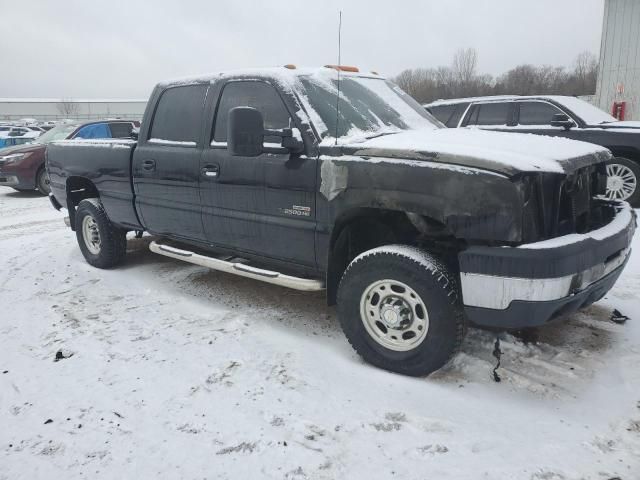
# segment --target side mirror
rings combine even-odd
[[[260,155],[263,151],[264,135],[264,122],[263,117],[260,111],[254,108],[248,107],[235,107],[228,112],[228,133],[227,137],[228,149],[231,155],[253,157]]]
[[[133,127],[130,133],[130,138],[134,140],[138,140],[139,138],[139,128],[135,127]]]
[[[565,128],[563,129],[568,130],[576,126],[575,122],[569,118],[566,114],[560,114],[555,114],[550,124],[551,126]]]

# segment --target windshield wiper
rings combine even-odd
[[[386,132],[382,132],[369,136],[364,137],[368,140],[368,139],[372,139],[388,135],[391,135],[400,133],[400,131],[390,131]]]

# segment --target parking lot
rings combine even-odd
[[[492,379],[494,334],[471,329],[460,353],[449,367],[429,378],[417,379],[391,374],[363,363],[344,339],[332,308],[326,308],[323,295],[300,293],[174,261],[148,252],[149,237],[130,239],[126,264],[116,270],[96,270],[84,262],[73,235],[44,196],[0,187],[0,249],[4,261],[0,279],[0,479],[73,477],[106,478],[431,478],[480,479],[634,479],[640,470],[640,281],[640,261],[635,253],[621,280],[604,300],[564,321],[541,330],[536,345],[508,335],[502,337],[503,358],[499,384]],[[613,307],[632,318],[623,325],[609,321]]]

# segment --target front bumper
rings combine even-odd
[[[460,253],[461,288],[465,311],[469,320],[477,325],[507,329],[515,329],[542,325],[557,317],[566,315],[600,300],[612,287],[624,268],[631,252],[630,246],[636,226],[635,212],[624,202],[610,205],[612,217],[608,224],[585,234],[574,234],[520,247],[472,247]]]
[[[19,179],[17,176],[8,174],[4,174],[0,171],[0,186],[6,186],[15,187],[19,185],[20,183]]]

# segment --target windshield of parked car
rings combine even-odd
[[[77,129],[78,125],[74,124],[63,124],[65,125],[60,125],[44,133],[34,140],[36,142],[42,144],[46,144],[54,141],[67,139],[69,135]]]
[[[433,129],[441,128],[440,123],[430,116],[421,105],[392,82],[379,78],[347,76],[340,79],[340,98],[337,102],[338,88],[338,80],[336,74],[318,74],[299,77],[300,81],[299,93],[303,100],[317,116],[313,120],[323,139],[333,139],[337,136],[340,141],[351,141],[409,130],[425,128]]]

